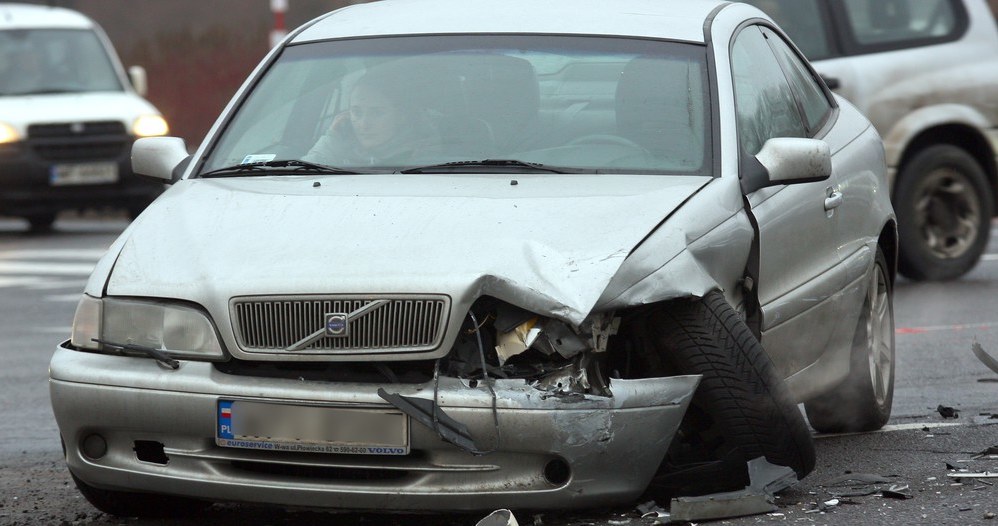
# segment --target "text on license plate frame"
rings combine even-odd
[[[302,405],[232,399],[219,399],[216,405],[216,444],[225,447],[290,452],[402,456],[410,454],[410,423],[407,415],[395,409],[362,408],[322,405]]]

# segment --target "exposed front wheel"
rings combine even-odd
[[[981,167],[971,155],[961,148],[950,145],[935,145],[921,151],[905,163],[898,177],[894,194],[900,240],[899,272],[913,280],[941,280],[954,279],[966,273],[977,263],[988,242],[994,199],[991,187]]]
[[[892,287],[883,251],[878,248],[875,262],[854,340],[849,375],[844,382],[828,393],[805,403],[806,414],[813,428],[822,432],[844,432],[867,431],[879,429],[887,423],[891,413],[894,385],[895,349]]]
[[[652,484],[658,489],[673,494],[699,494],[741,489],[749,483],[744,462],[763,456],[771,463],[792,468],[800,479],[811,472],[815,464],[815,451],[810,431],[788,389],[760,344],[739,315],[727,302],[722,293],[714,291],[697,300],[674,302],[670,307],[649,313],[643,321],[644,351],[639,358],[652,374],[701,374],[703,378],[663,464],[662,473]]]

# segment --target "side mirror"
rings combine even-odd
[[[767,141],[760,152],[755,157],[768,174],[768,186],[782,184],[789,184],[822,181],[830,177],[832,170],[831,154],[828,144],[820,140],[796,138],[774,138]]]
[[[148,88],[147,75],[145,69],[140,66],[132,66],[128,68],[128,73],[129,79],[133,87],[137,94],[143,97],[147,96]]]
[[[133,143],[131,156],[133,172],[137,175],[155,179],[171,184],[179,179],[182,174],[184,167],[188,164],[190,157],[184,140],[176,137],[150,137],[138,139]]]

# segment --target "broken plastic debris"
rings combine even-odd
[[[914,498],[911,494],[905,492],[909,489],[909,485],[893,485],[881,491],[881,496],[885,498],[904,500]]]
[[[790,468],[771,464],[763,456],[748,462],[750,485],[743,490],[713,494],[697,497],[681,497],[672,499],[670,508],[672,521],[682,521],[709,520],[769,513],[778,509],[774,501],[774,494],[796,483],[797,479],[795,472]]]
[[[937,408],[938,413],[945,419],[948,418],[959,418],[959,412],[955,408],[941,405],[940,404]]]
[[[641,518],[670,519],[670,513],[669,513],[659,506],[654,501],[650,501],[637,506],[637,511],[641,514]]]
[[[478,522],[475,526],[519,526],[517,521],[510,510],[506,509],[501,509],[493,512]]]
[[[998,360],[987,353],[979,343],[975,341],[972,345],[972,350],[976,357],[990,369],[998,374]]]

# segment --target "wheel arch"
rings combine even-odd
[[[892,287],[895,282],[898,271],[899,257],[899,239],[896,222],[892,219],[883,227],[878,239],[878,245],[882,250],[887,261],[889,276]]]

